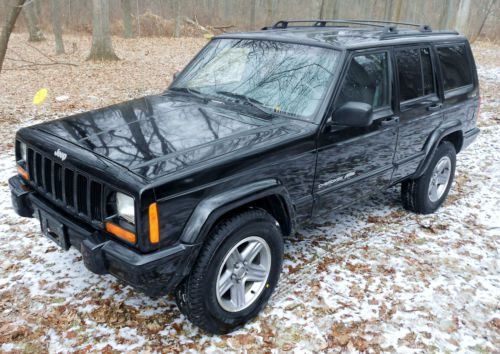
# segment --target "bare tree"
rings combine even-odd
[[[38,22],[38,18],[35,12],[35,4],[34,6],[35,0],[29,1],[23,6],[23,13],[26,20],[27,25],[29,32],[29,42],[36,42],[46,40],[42,32],[39,27]]]
[[[322,0],[320,6],[320,10],[319,15],[320,19],[336,19],[338,16],[338,11],[339,9],[338,4],[338,0]]]
[[[470,28],[470,18],[469,16],[471,8],[471,1],[469,0],[460,0],[460,3],[458,8],[458,12],[456,16],[456,26],[458,31],[463,34],[469,37],[471,33]]]
[[[274,0],[267,0],[266,3],[266,25],[272,25],[274,18]]]
[[[131,0],[121,0],[121,6],[123,14],[123,18],[124,30],[123,34],[125,38],[132,38],[133,36],[132,14],[132,7]]]
[[[92,41],[92,45],[90,53],[87,60],[119,60],[114,51],[111,38],[109,18],[109,4],[108,0],[93,0],[93,18]]]
[[[488,19],[489,16],[493,10],[495,3],[496,5],[497,0],[491,0],[491,1],[484,17],[474,39],[480,36],[485,24]]]
[[[458,4],[457,5],[457,0],[446,0],[445,2],[444,13],[442,17],[440,22],[439,27],[443,29],[450,29],[454,27],[454,22],[457,8]]]
[[[402,4],[402,0],[393,0],[395,1],[391,4],[393,5],[392,17],[391,21],[395,21],[396,22],[401,20],[401,14]]]
[[[250,25],[252,30],[254,30],[256,27],[256,0],[250,0]]]
[[[64,45],[62,37],[61,18],[60,16],[61,8],[61,0],[51,0],[51,12],[53,32],[55,37],[55,41],[56,53],[57,55],[65,53]]]
[[[174,1],[175,13],[175,18],[174,37],[176,38],[180,37],[181,31],[181,0],[176,0]]]
[[[0,37],[0,73],[2,68],[2,67],[5,56],[7,50],[8,42],[16,21],[20,13],[25,0],[17,0],[11,1],[7,4],[7,10],[8,10],[2,30]]]

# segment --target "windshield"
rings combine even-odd
[[[189,66],[171,88],[179,90],[183,89],[190,93],[234,101],[271,113],[278,113],[304,119],[311,120],[325,95],[327,89],[331,82],[340,52],[331,49],[272,41],[229,39],[218,39],[212,41]]]

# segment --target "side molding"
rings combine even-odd
[[[284,203],[290,220],[293,220],[293,210],[289,195],[284,186],[278,181],[274,179],[267,179],[236,188],[210,197],[200,202],[191,215],[181,235],[180,242],[188,244],[194,244],[202,241],[212,224],[221,216],[228,211],[258,199],[268,196],[277,194],[284,199]]]

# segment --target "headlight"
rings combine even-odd
[[[19,142],[20,156],[23,161],[26,161],[27,159],[27,153],[26,144],[22,142]]]
[[[135,207],[133,198],[122,193],[116,192],[116,202],[117,214],[132,224],[135,224]]]

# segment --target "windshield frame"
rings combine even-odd
[[[189,62],[174,78],[164,93],[173,92],[169,89],[176,87],[176,83],[182,80],[186,74],[205,52],[209,50],[214,41],[225,40],[244,40],[278,42],[309,47],[316,47],[331,50],[337,53],[336,64],[332,71],[331,83],[326,87],[320,102],[313,113],[308,116],[298,116],[287,114],[284,112],[273,112],[273,116],[275,116],[317,124],[321,124],[322,119],[326,110],[330,105],[334,90],[344,64],[346,51],[340,48],[322,43],[306,43],[295,40],[268,38],[264,39],[256,37],[227,35],[220,35],[222,36],[213,37]],[[224,101],[224,99],[218,96],[210,96],[206,95],[207,100]]]

